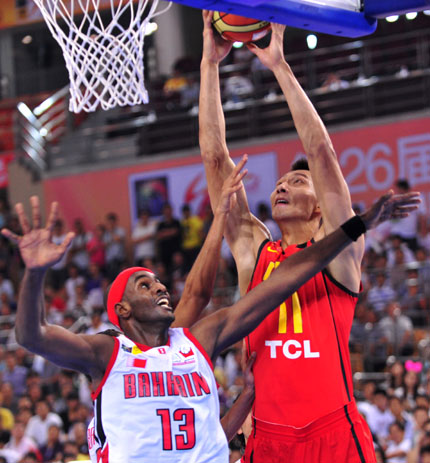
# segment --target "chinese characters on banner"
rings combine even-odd
[[[75,217],[82,217],[91,229],[104,218],[105,213],[113,210],[118,212],[121,223],[132,227],[139,209],[150,205],[156,216],[160,212],[159,203],[167,200],[174,203],[176,213],[182,204],[189,202],[194,213],[200,213],[208,201],[206,181],[200,155],[195,155],[184,158],[172,159],[64,177],[46,179],[44,183],[46,204],[56,199],[63,206],[62,215],[71,222]],[[350,189],[353,202],[368,206],[376,198],[390,189],[398,178],[407,178],[414,189],[422,193],[423,206],[430,215],[430,117],[333,132],[331,136],[342,169]],[[248,153],[250,174],[246,183],[251,209],[254,213],[259,201],[269,202],[269,197],[278,177],[289,169],[294,159],[301,155],[303,149],[300,141],[295,138],[279,142],[248,146],[233,150],[231,154],[236,162],[243,153]]]
[[[422,193],[423,206],[430,214],[430,117],[412,120],[331,133],[331,137],[343,172],[351,193],[353,202],[370,205],[373,200],[394,186],[397,179],[405,178],[409,181],[411,188]],[[284,146],[274,150],[280,154],[279,163],[280,172],[287,171],[292,161],[302,153],[302,145],[296,140],[284,142]]]

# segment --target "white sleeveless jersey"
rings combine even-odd
[[[168,345],[151,348],[135,343],[123,335],[116,336],[114,350],[102,382],[93,394],[94,404],[94,431],[89,431],[89,442],[92,455],[99,463],[154,463],[158,462],[181,463],[228,463],[228,442],[219,420],[219,402],[216,383],[209,357],[188,329],[174,328],[169,330]]]

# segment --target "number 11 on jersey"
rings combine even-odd
[[[292,295],[293,323],[294,333],[302,333],[303,331],[302,315],[300,302],[297,291]],[[282,303],[279,307],[279,312],[278,333],[283,334],[287,332],[287,308],[285,303]],[[263,280],[266,280],[271,274],[273,270],[277,268],[280,264],[280,262],[270,262],[268,266],[264,275]]]

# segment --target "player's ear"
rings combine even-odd
[[[115,304],[115,311],[118,317],[124,319],[129,319],[131,315],[131,308],[130,304],[126,301],[122,301]]]

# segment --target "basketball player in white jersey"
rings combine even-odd
[[[135,268],[122,271],[113,283],[108,296],[108,316],[123,332],[110,336],[105,334],[78,335],[46,322],[43,301],[43,284],[47,269],[62,258],[73,238],[70,232],[62,244],[56,246],[51,240],[53,226],[58,216],[58,204],[53,203],[46,228],[41,228],[38,198],[32,198],[33,230],[29,224],[21,204],[15,206],[24,235],[20,236],[3,229],[2,234],[18,244],[26,267],[20,290],[15,329],[18,342],[29,350],[42,356],[62,367],[76,370],[92,377],[95,406],[95,429],[101,444],[98,461],[104,463],[171,462],[228,463],[227,440],[219,422],[219,405],[216,384],[212,370],[212,363],[220,352],[252,331],[267,315],[362,233],[384,220],[403,217],[416,208],[416,195],[394,196],[390,193],[379,199],[371,209],[361,216],[356,216],[316,244],[286,259],[269,278],[236,303],[201,320],[188,329],[170,327],[175,318],[167,289],[149,269]],[[246,171],[240,172],[246,162],[245,156],[225,182],[211,232],[221,241],[222,232],[237,192],[243,187],[241,181]]]

